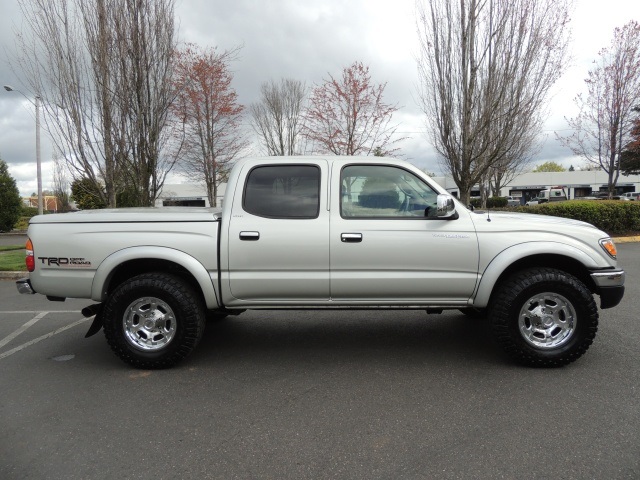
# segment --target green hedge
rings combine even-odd
[[[22,216],[14,226],[13,230],[18,231],[26,231],[28,227],[29,222],[31,218],[30,216]]]
[[[606,200],[588,201],[570,200],[572,201],[554,202],[528,207],[516,207],[510,210],[522,212],[549,215],[585,221],[610,234],[617,234],[633,232],[640,232],[640,201],[628,201]]]
[[[21,216],[25,217],[30,218],[38,214],[38,208],[36,207],[32,207],[22,206],[21,211]]]
[[[509,204],[507,198],[503,197],[488,197],[487,200],[487,208],[500,208],[505,207]],[[481,208],[481,198],[473,198],[469,201],[474,208]]]
[[[38,213],[38,207],[30,207],[22,206],[21,211],[21,215],[17,222],[12,229],[15,231],[25,231],[27,230],[30,219]]]
[[[505,207],[509,204],[507,198],[503,197],[491,197],[487,199],[487,207],[490,208],[498,208]]]

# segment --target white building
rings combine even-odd
[[[608,174],[603,171],[566,171],[564,172],[547,172],[525,173],[518,176],[511,181],[509,185],[501,189],[500,196],[512,196],[521,199],[522,204],[536,196],[539,191],[553,187],[560,186],[564,187],[570,199],[592,196],[599,192],[606,192],[608,188]],[[634,175],[626,176],[620,175],[616,187],[616,193],[621,194],[627,192],[640,192],[640,175]],[[434,180],[452,194],[458,196],[458,188],[451,177],[435,177]],[[471,191],[471,196],[480,196],[479,190],[477,186]]]
[[[193,206],[210,207],[205,187],[200,184],[165,184],[160,195],[156,200],[155,207],[172,206]],[[217,206],[221,208],[224,195],[226,184],[222,184],[218,188],[216,199]]]

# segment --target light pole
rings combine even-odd
[[[43,215],[43,205],[42,184],[41,161],[40,131],[40,111],[41,97],[37,95],[35,97],[36,127],[36,152],[37,174],[37,184],[38,206],[38,214]],[[27,96],[22,92],[8,85],[4,85],[4,89],[9,92],[16,91],[24,96],[27,100],[31,102]]]

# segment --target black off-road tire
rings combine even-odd
[[[113,352],[124,361],[134,367],[144,369],[158,369],[172,367],[189,355],[201,339],[205,323],[205,310],[201,299],[187,283],[178,276],[157,272],[141,274],[126,281],[117,287],[104,304],[103,315],[105,336]]]
[[[592,294],[579,279],[563,271],[551,268],[531,268],[516,273],[499,285],[493,297],[489,315],[495,337],[510,357],[524,365],[538,367],[558,367],[573,362],[585,353],[595,338],[598,326],[598,310]],[[548,340],[544,333],[538,333],[538,328],[550,332]],[[545,302],[538,302],[544,294],[548,294]],[[554,332],[558,332],[556,338],[553,337]],[[546,311],[545,315],[537,314]]]

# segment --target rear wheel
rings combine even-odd
[[[201,299],[186,282],[177,276],[161,273],[147,273],[132,278],[119,285],[104,304],[103,316],[104,322],[104,333],[111,348],[123,361],[137,368],[154,369],[171,367],[183,359],[195,348],[203,333],[205,314]]]
[[[550,268],[533,268],[516,273],[500,285],[494,296],[490,316],[495,336],[507,353],[518,362],[530,366],[552,367],[568,364],[583,355],[592,343],[597,331],[598,321],[597,307],[591,293],[583,283],[575,277],[565,272]]]

